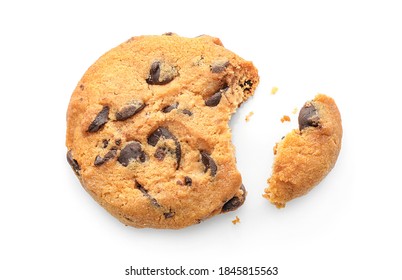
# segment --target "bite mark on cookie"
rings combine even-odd
[[[206,36],[196,39],[184,38],[168,33],[163,36],[139,36],[131,39],[107,53],[87,72],[75,90],[67,116],[67,150],[73,153],[68,160],[74,171],[81,174],[80,180],[86,190],[107,210],[127,225],[138,227],[167,228],[183,228],[226,211],[234,210],[242,201],[242,193],[238,188],[241,184],[241,177],[236,167],[227,121],[241,103],[247,100],[258,83],[258,74],[252,63],[223,48],[219,39]],[[250,80],[253,85],[249,91],[242,90],[249,87],[245,80]]]

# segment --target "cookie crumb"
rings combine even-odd
[[[240,223],[240,220],[238,216],[235,216],[237,217],[233,220],[232,221],[232,222],[235,226],[237,223]]]
[[[277,93],[278,89],[278,87],[274,86],[271,90],[271,94],[274,95]]]
[[[298,112],[298,108],[296,107],[292,110],[292,114],[296,114]]]
[[[291,120],[289,116],[285,115],[281,118],[281,122],[284,123],[286,121],[290,122],[290,120]]]
[[[277,153],[277,151],[278,143],[276,143],[273,148],[273,154],[276,155]]]
[[[250,117],[254,115],[254,112],[252,111],[248,113],[245,118],[245,119],[247,123],[250,119]]]

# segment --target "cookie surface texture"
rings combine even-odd
[[[237,108],[252,95],[259,81],[257,70],[251,62],[246,61],[223,47],[219,39],[205,35],[194,38],[185,38],[170,33],[162,36],[144,36],[134,37],[103,55],[85,73],[72,95],[67,114],[67,160],[83,186],[96,201],[124,224],[140,228],[146,227],[178,229],[194,224],[217,214],[237,209],[244,201],[246,194],[240,174],[236,168],[235,151],[231,141],[231,134],[228,122]]]
[[[269,187],[265,189],[264,197],[280,208],[285,207],[286,203],[291,200],[307,193],[323,179],[333,168],[337,160],[341,147],[341,142],[343,133],[340,113],[333,99],[323,94],[318,94],[312,101],[305,103],[299,114],[299,129],[294,130],[288,134],[275,146],[274,151],[275,155],[273,167],[272,175],[268,180]]]

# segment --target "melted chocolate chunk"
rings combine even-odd
[[[177,164],[176,169],[177,170],[179,169],[181,160],[181,148],[180,143],[176,140],[178,139],[175,139],[176,149],[175,148],[176,160]]]
[[[135,187],[139,190],[140,190],[143,195],[149,199],[152,205],[158,208],[162,207],[159,204],[156,199],[151,196],[146,189],[135,180]]]
[[[223,93],[227,91],[228,89],[228,87],[226,86],[211,96],[206,100],[205,101],[205,105],[210,107],[214,107],[218,105],[219,104]]]
[[[77,161],[73,158],[71,150],[67,152],[67,160],[69,164],[77,176],[80,176],[80,171],[81,169]]]
[[[162,208],[162,207],[155,198],[151,196],[145,188],[135,180],[135,188],[136,188],[141,191],[141,192],[150,202],[154,207],[158,208]],[[171,218],[176,214],[170,210],[167,212],[163,213],[165,219]]]
[[[136,160],[142,162],[144,162],[146,158],[144,151],[142,151],[140,142],[134,141],[129,143],[122,149],[118,158],[119,163],[126,167],[129,163],[132,160]]]
[[[227,60],[221,60],[214,62],[210,67],[211,73],[220,73],[224,71],[227,67],[229,65],[229,61]]]
[[[117,155],[117,147],[112,147],[110,151],[107,153],[106,154],[103,158],[98,155],[99,156],[96,156],[94,163],[95,166],[99,166],[112,159]]]
[[[166,139],[173,139],[174,137],[167,128],[161,127],[160,127],[157,129],[149,135],[147,140],[148,144],[152,146],[156,146],[160,138],[160,137],[164,137]]]
[[[204,173],[205,172],[207,172],[209,168],[211,171],[211,176],[215,176],[217,171],[217,166],[213,159],[212,158],[208,153],[204,151],[200,151],[201,156],[201,160],[205,167]]]
[[[190,177],[186,176],[184,178],[184,182],[186,186],[192,186],[192,179]]]
[[[119,146],[121,145],[121,139],[116,139],[115,142],[116,145]]]
[[[99,112],[94,120],[89,126],[87,130],[87,132],[92,132],[90,133],[96,132],[101,128],[105,125],[104,124],[108,121],[109,108],[108,106],[104,106],[102,110]]]
[[[164,85],[172,81],[175,77],[177,73],[173,67],[159,61],[154,61],[151,66],[148,78],[146,80],[147,83],[151,85]]]
[[[254,83],[250,80],[247,80],[242,84],[239,85],[243,88],[244,92],[246,90],[250,90],[252,88],[253,84]]]
[[[141,102],[136,102],[136,104],[133,104],[127,105],[120,109],[120,111],[116,112],[115,117],[117,121],[123,121],[133,116],[145,108],[145,104]]]
[[[184,114],[189,115],[187,116],[192,116],[193,113],[191,111],[187,109],[183,109],[182,112]]]
[[[95,166],[99,166],[103,164],[105,162],[103,158],[101,156],[97,155],[95,159],[94,164]]]
[[[156,151],[155,152],[154,157],[160,161],[164,160],[165,157],[167,152],[165,147],[158,147]]]
[[[162,136],[165,139],[172,139],[175,143],[176,148],[175,149],[176,161],[177,163],[176,170],[179,169],[180,165],[181,157],[181,146],[178,140],[177,139],[167,128],[163,127],[160,127],[157,129],[149,135],[147,140],[148,144],[155,147],[159,141]]]
[[[163,213],[163,214],[165,218],[165,219],[172,218],[175,214],[175,213],[170,211],[170,212]]]
[[[164,113],[168,113],[174,109],[177,109],[179,104],[180,103],[175,103],[171,105],[169,105],[167,106],[162,109],[163,114]]]
[[[226,202],[222,208],[222,212],[227,212],[232,211],[240,207],[242,203],[240,199],[239,198],[235,196],[227,202]]]
[[[313,104],[309,102],[307,102],[301,109],[298,118],[299,125],[299,129],[300,131],[308,127],[318,127],[320,119],[317,110]]]
[[[102,146],[103,148],[107,148],[109,141],[108,139],[103,139],[102,142]]]
[[[115,157],[117,153],[117,147],[112,147],[110,151],[104,156],[104,160],[106,160],[106,161],[111,159]]]
[[[223,205],[222,210],[223,213],[235,210],[241,206],[244,202],[245,200],[246,192],[243,184],[242,183],[241,188],[243,191],[243,196],[240,198],[236,196],[235,196],[229,200]]]

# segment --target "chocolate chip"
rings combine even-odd
[[[187,116],[192,116],[193,113],[191,111],[187,109],[183,109],[182,112],[184,114],[189,115]]]
[[[246,191],[243,184],[242,183],[241,187],[243,194],[241,198],[235,196],[229,200],[223,205],[222,210],[223,213],[235,210],[241,206],[244,202],[245,201]]]
[[[171,218],[176,214],[173,212],[166,212],[168,213],[163,213],[163,214],[166,219]]]
[[[176,164],[177,162],[176,170],[178,170],[180,166],[181,158],[181,148],[180,143],[176,140],[178,139],[174,139],[176,146],[175,152],[176,156]]]
[[[253,84],[253,82],[251,80],[247,80],[243,82],[244,83],[239,85],[244,89],[242,90],[248,90],[252,88]]]
[[[201,155],[201,159],[203,164],[204,164],[205,168],[204,172],[207,172],[209,168],[211,171],[211,176],[215,176],[217,171],[217,166],[212,158],[208,153],[204,151],[200,151]]]
[[[102,146],[103,148],[107,148],[109,141],[108,139],[103,139],[102,142],[103,145]]]
[[[121,139],[116,139],[115,142],[116,145],[119,146],[121,145]]]
[[[103,158],[101,156],[97,155],[95,159],[94,164],[95,166],[99,166],[103,164],[104,162]]]
[[[177,103],[175,103],[171,105],[169,105],[163,108],[162,111],[164,113],[168,113],[174,109],[177,109],[179,104],[180,103],[175,102]]]
[[[172,135],[168,129],[163,127],[160,127],[157,129],[149,135],[147,140],[148,144],[155,147],[159,140],[162,136],[166,139],[173,139],[174,136]]]
[[[186,186],[192,186],[192,179],[190,177],[186,176],[184,178],[184,182]]]
[[[117,112],[116,111],[115,117],[117,121],[122,121],[126,120],[139,112],[145,108],[145,104],[141,102],[136,102],[136,104],[133,104],[127,105],[122,108]]]
[[[105,125],[104,124],[108,121],[109,108],[108,106],[104,106],[102,110],[99,112],[94,120],[89,126],[87,132],[92,132],[90,133],[96,132],[101,128]]]
[[[98,155],[96,157],[94,163],[95,166],[99,166],[112,159],[116,156],[117,152],[117,147],[112,147],[110,151],[107,153],[106,154],[103,158]]]
[[[139,190],[140,190],[143,195],[149,199],[152,205],[158,208],[162,207],[160,205],[155,198],[152,197],[144,187],[135,180],[135,187]]]
[[[159,83],[160,69],[160,62],[158,61],[154,61],[156,62],[153,62],[150,68],[150,70],[148,78],[146,80],[147,83],[150,84],[155,84]]]
[[[154,157],[160,161],[161,161],[165,158],[166,154],[166,152],[167,152],[165,147],[158,147],[156,151],[155,152]]]
[[[154,61],[151,66],[148,78],[146,80],[147,83],[151,85],[164,85],[170,82],[174,79],[177,74],[177,73],[174,67],[160,61]]]
[[[86,89],[85,88],[84,84],[80,84],[80,89],[82,90]]]
[[[104,160],[106,161],[112,159],[116,156],[117,152],[117,147],[112,147],[110,151],[104,156]]]
[[[149,135],[147,140],[148,144],[155,147],[159,141],[162,136],[165,139],[172,139],[175,143],[176,148],[175,151],[177,165],[175,170],[179,169],[180,165],[181,157],[181,146],[178,140],[177,139],[167,128],[163,127],[160,127],[157,129]]]
[[[141,191],[141,192],[145,197],[149,199],[151,204],[157,208],[162,208],[162,207],[155,198],[151,196],[148,192],[148,190],[143,187],[136,179],[135,182],[135,188],[136,188]],[[171,218],[176,214],[170,210],[168,211],[170,212],[164,212],[163,214],[166,219],[169,218]]]
[[[241,200],[237,197],[235,196],[227,202],[226,202],[222,208],[222,212],[227,212],[232,211],[240,207],[242,203],[241,204]]]
[[[118,162],[122,164],[123,166],[127,166],[131,160],[136,160],[142,162],[144,162],[146,158],[145,153],[142,151],[140,142],[134,141],[129,143],[122,149],[118,158]]]
[[[299,125],[299,129],[300,131],[308,127],[318,127],[320,119],[317,110],[313,104],[309,102],[307,102],[301,109],[298,118]]]
[[[212,63],[212,65],[210,67],[211,72],[214,73],[219,73],[224,71],[229,64],[229,61],[227,60],[219,60]]]
[[[77,176],[80,176],[80,171],[81,169],[77,161],[73,158],[71,150],[67,152],[67,160],[69,164]]]
[[[223,93],[227,91],[228,89],[228,87],[226,86],[211,96],[206,100],[205,101],[205,105],[210,107],[214,107],[218,105],[219,104]]]

